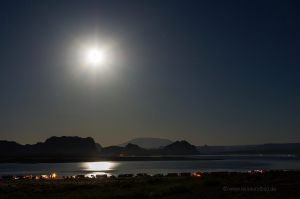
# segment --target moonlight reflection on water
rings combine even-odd
[[[85,171],[109,171],[114,169],[118,164],[119,163],[111,162],[85,162],[84,164],[83,162],[83,167]]]
[[[114,168],[120,163],[112,162],[84,162],[86,163],[81,163],[83,164],[82,167],[84,171],[88,171],[89,172],[86,176],[90,177],[93,176],[106,174],[106,175],[110,176],[112,175],[106,172],[116,169]]]

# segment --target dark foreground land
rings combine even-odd
[[[268,198],[283,199],[281,198],[295,199],[300,197],[300,172],[296,171],[282,172],[284,171],[273,171],[265,173],[257,173],[253,174],[245,173],[211,173],[205,174],[201,177],[143,177],[121,178],[93,179],[68,179],[46,180],[4,180],[0,181],[0,199],[32,199],[36,198],[55,199],[123,199],[127,198],[144,199],[152,199],[162,198],[166,199],[189,198],[195,199],[208,198],[213,198],[217,199],[221,198],[250,199],[248,198],[263,199]]]

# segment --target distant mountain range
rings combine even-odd
[[[132,140],[133,143],[125,143],[120,146],[113,146],[103,147],[97,143],[90,137],[85,138],[77,137],[64,137],[53,137],[49,138],[44,142],[39,142],[36,144],[28,145],[23,145],[10,141],[0,141],[0,162],[11,162],[20,160],[37,162],[38,161],[91,161],[98,160],[102,158],[113,157],[123,158],[124,157],[150,157],[158,156],[162,157],[194,155],[211,155],[234,154],[300,154],[300,143],[274,144],[251,145],[229,146],[201,146],[197,147],[185,141],[178,141],[172,142],[166,139],[152,138],[140,138]],[[146,142],[148,140],[152,142],[147,145]],[[135,143],[140,143],[143,147],[140,146]]]
[[[161,148],[161,144],[166,144],[168,140],[160,139],[155,139],[151,138],[152,144],[146,146],[160,146],[160,148],[152,149],[145,149],[135,144],[129,143],[125,146],[115,146],[103,147],[97,143],[90,137],[85,138],[75,137],[68,137],[64,136],[62,137],[53,137],[49,138],[44,142],[38,142],[37,144],[29,145],[22,145],[15,142],[7,141],[0,141],[0,161],[20,160],[33,161],[37,160],[46,161],[56,160],[66,161],[64,160],[72,161],[91,160],[98,159],[102,157],[122,157],[145,156],[185,155],[194,155],[198,154],[197,148],[185,141],[177,141]],[[135,143],[140,141],[144,142],[149,138],[145,138],[141,139],[135,139]],[[153,140],[159,141],[155,144]]]
[[[136,138],[128,141],[124,143],[119,145],[119,146],[124,147],[129,143],[134,144],[146,149],[153,149],[160,148],[164,147],[173,143],[171,140],[167,139],[157,138],[147,137],[144,137],[140,138]]]

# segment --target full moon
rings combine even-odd
[[[95,47],[94,47],[87,49],[85,53],[85,61],[87,65],[92,67],[94,68],[103,67],[106,61],[106,57],[107,58],[104,51],[99,48]]]

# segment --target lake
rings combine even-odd
[[[54,172],[61,176],[71,176],[81,174],[83,174],[87,176],[99,174],[117,175],[119,174],[130,173],[134,174],[139,173],[157,174],[159,173],[163,174],[175,172],[177,173],[182,172],[186,172],[203,171],[207,172],[222,171],[245,171],[257,169],[274,170],[300,170],[300,158],[296,156],[286,155],[270,155],[266,156],[258,155],[220,155],[216,156],[200,156],[206,158],[215,159],[213,160],[209,160],[205,159],[201,160],[191,160],[169,161],[111,161],[89,162],[59,163],[37,163],[33,164],[21,163],[0,163],[0,176],[7,175],[22,175],[29,174],[36,175],[47,174]]]

